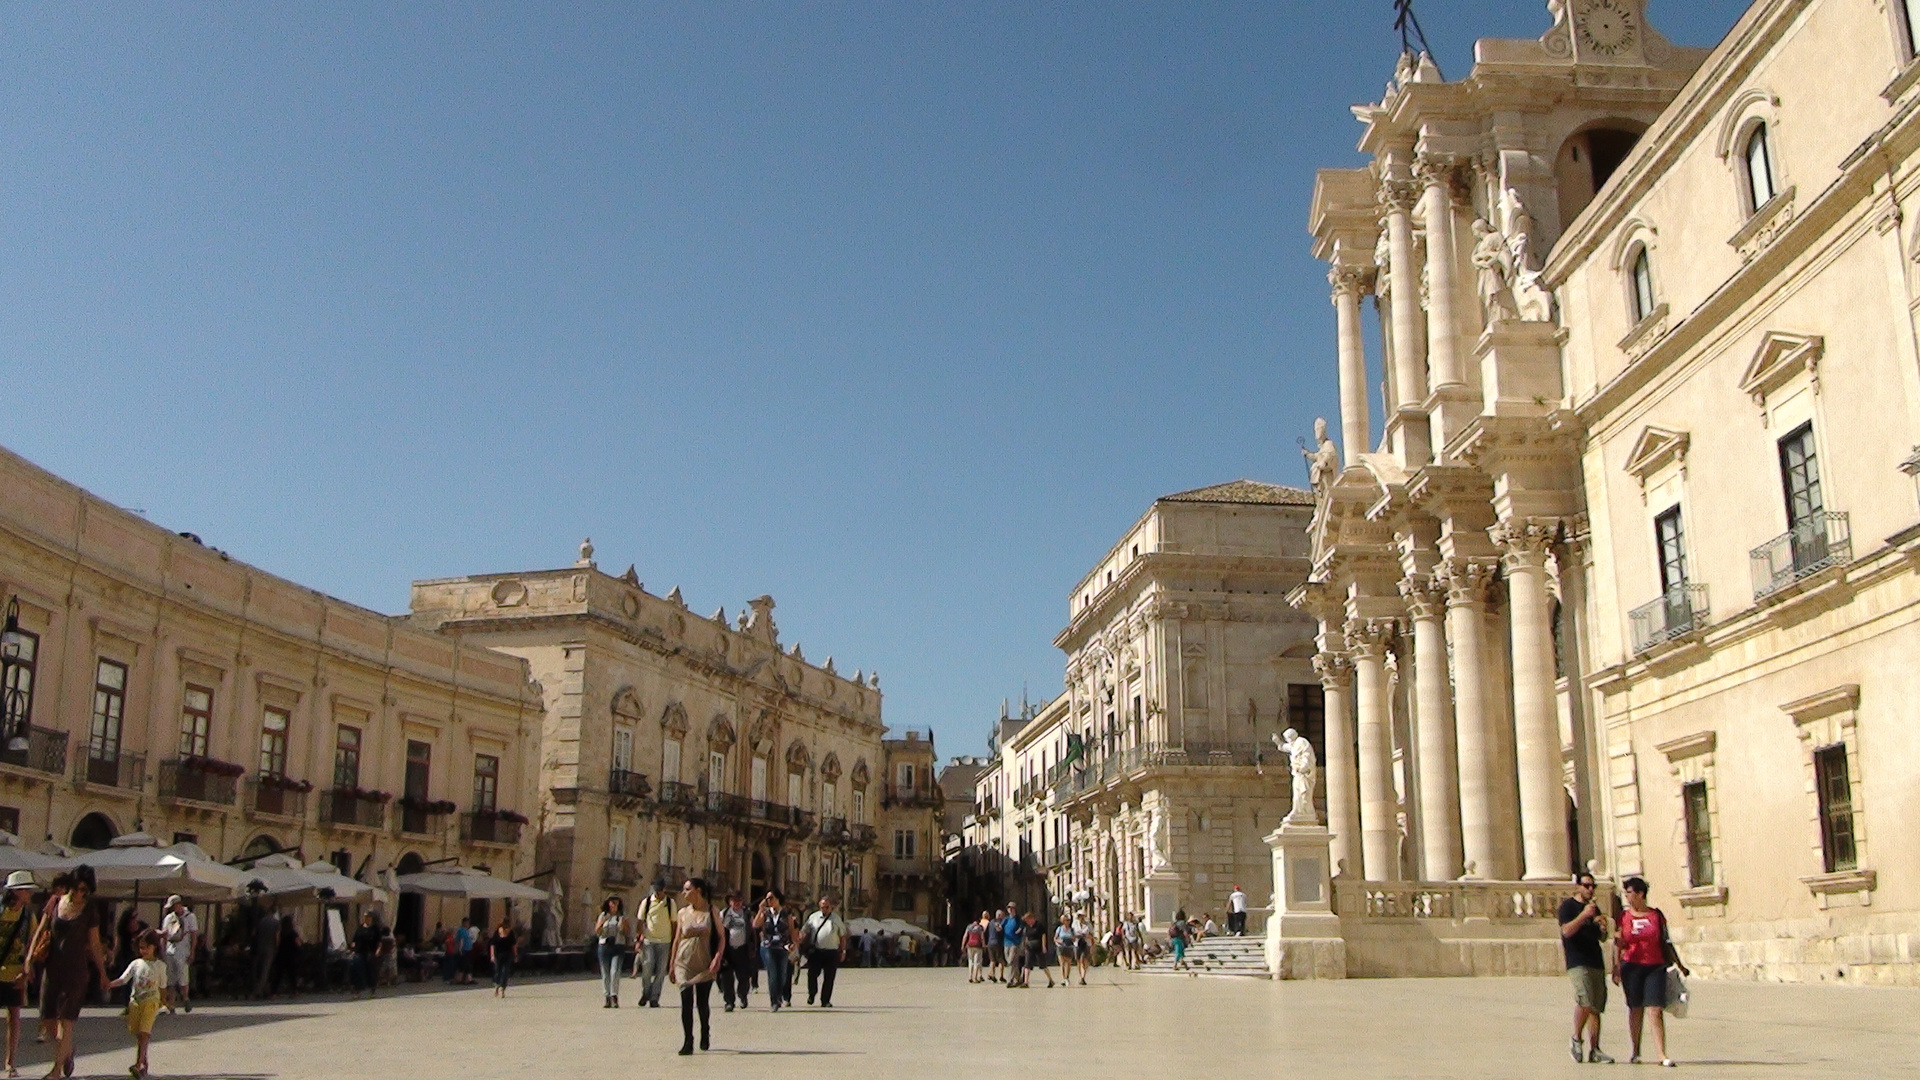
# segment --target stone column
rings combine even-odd
[[[1424,191],[1427,246],[1428,304],[1428,363],[1433,389],[1465,384],[1456,344],[1458,327],[1455,313],[1457,260],[1453,198],[1457,165],[1452,159],[1442,156],[1422,155],[1415,167]]]
[[[1364,876],[1369,881],[1396,881],[1401,879],[1398,851],[1397,802],[1393,780],[1390,703],[1385,663],[1387,646],[1393,632],[1393,619],[1371,619],[1349,624],[1346,641],[1354,663],[1358,734],[1361,840]]]
[[[1563,752],[1557,711],[1550,601],[1545,560],[1555,532],[1551,523],[1538,519],[1501,524],[1489,532],[1505,550],[1504,565],[1507,575],[1517,767],[1525,880],[1558,880],[1568,875],[1570,860],[1566,833]]]
[[[1417,260],[1410,212],[1420,192],[1415,182],[1400,180],[1382,180],[1379,189],[1379,201],[1384,214],[1390,254],[1390,314],[1395,356],[1395,399],[1400,409],[1417,409],[1427,398],[1427,377],[1419,303],[1421,273]]]
[[[1494,819],[1496,772],[1493,767],[1494,751],[1489,731],[1484,633],[1487,591],[1495,568],[1485,562],[1450,560],[1440,568],[1447,590],[1449,635],[1453,648],[1459,791],[1465,877],[1492,877],[1499,867]]]
[[[1461,874],[1461,847],[1458,820],[1456,745],[1443,615],[1445,607],[1446,588],[1423,574],[1403,580],[1399,589],[1408,603],[1414,648],[1416,755],[1414,766],[1417,772],[1420,809],[1420,838],[1423,880],[1451,880]]]
[[[1337,318],[1338,372],[1343,458],[1344,465],[1352,465],[1371,448],[1365,349],[1361,321],[1360,302],[1373,276],[1371,269],[1352,267],[1335,267],[1329,274]]]
[[[1351,710],[1354,669],[1351,660],[1343,654],[1322,652],[1316,655],[1314,663],[1321,680],[1324,693],[1325,729],[1325,756],[1323,773],[1331,838],[1332,873],[1338,875],[1344,862],[1348,873],[1358,876],[1361,872],[1361,834],[1357,770],[1354,752],[1355,734]]]

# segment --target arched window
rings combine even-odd
[[[1634,253],[1631,266],[1630,296],[1632,320],[1636,326],[1652,314],[1655,307],[1654,293],[1648,252],[1644,246],[1639,246]]]
[[[1747,173],[1750,201],[1750,210],[1757,211],[1768,204],[1777,194],[1768,128],[1765,123],[1759,123],[1753,128],[1745,143],[1743,152]]]

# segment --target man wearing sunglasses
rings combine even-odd
[[[1574,1027],[1569,1051],[1576,1062],[1613,1063],[1613,1059],[1600,1050],[1601,1020],[1608,1000],[1607,965],[1604,950],[1607,921],[1595,902],[1596,882],[1592,873],[1582,872],[1575,877],[1573,896],[1563,901],[1557,911],[1565,959],[1575,996]]]

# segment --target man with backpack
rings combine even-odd
[[[674,935],[675,908],[665,880],[656,880],[649,896],[642,901],[636,915],[641,933],[641,1004],[647,1007],[659,1007]]]
[[[832,1007],[832,995],[838,968],[845,958],[847,943],[846,923],[835,910],[831,898],[821,897],[817,911],[808,916],[800,934],[800,944],[808,959],[808,1004],[814,1004],[817,995],[820,1007]]]

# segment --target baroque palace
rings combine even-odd
[[[1727,978],[1920,982],[1920,840],[1898,829],[1920,813],[1914,651],[1920,647],[1920,358],[1912,313],[1920,297],[1920,3],[1904,0],[1760,0],[1713,51],[1674,48],[1646,22],[1644,0],[1555,0],[1544,38],[1479,41],[1471,73],[1450,82],[1424,56],[1405,59],[1382,100],[1355,108],[1367,167],[1320,172],[1310,215],[1316,253],[1328,262],[1337,324],[1340,442],[1322,438],[1313,459],[1312,573],[1291,598],[1316,617],[1327,729],[1324,780],[1348,968],[1370,970],[1375,924],[1399,922],[1401,940],[1440,941],[1455,970],[1490,970],[1463,919],[1463,879],[1545,883],[1590,865],[1603,876],[1646,875],[1696,970]]]

